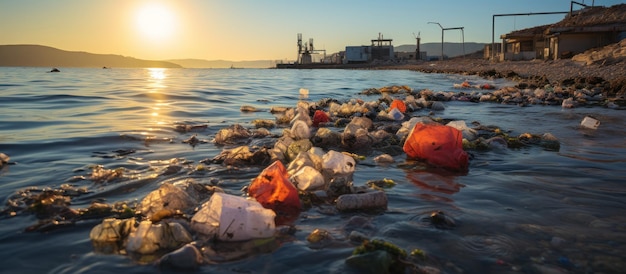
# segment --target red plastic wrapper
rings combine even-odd
[[[251,183],[248,189],[248,195],[254,198],[264,207],[273,210],[276,214],[276,225],[284,224],[298,217],[301,210],[301,204],[296,187],[289,181],[286,169],[280,161],[276,161],[263,170]]]
[[[313,119],[312,125],[315,127],[319,127],[320,122],[321,123],[325,123],[330,121],[330,119],[327,113],[321,110],[316,110],[314,114]]]
[[[417,123],[404,143],[403,149],[408,157],[426,160],[429,164],[453,170],[464,171],[468,169],[469,156],[463,149],[462,142],[462,135],[461,131],[448,126],[437,124],[431,124]]]

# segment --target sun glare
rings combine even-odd
[[[175,17],[171,9],[161,4],[155,3],[151,3],[140,7],[136,15],[136,25],[139,32],[147,38],[157,40],[167,39],[171,37],[175,30],[175,26],[176,22]]]

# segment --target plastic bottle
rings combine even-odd
[[[386,193],[382,191],[375,191],[373,192],[362,193],[356,194],[346,194],[339,196],[336,202],[336,208],[341,211],[380,208],[386,209],[388,201]]]

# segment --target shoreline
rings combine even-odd
[[[476,75],[486,79],[505,78],[518,83],[517,87],[521,89],[543,87],[547,85],[567,87],[578,89],[587,89],[602,88],[606,96],[612,98],[626,98],[626,62],[620,62],[593,64],[588,65],[582,62],[577,62],[570,59],[550,60],[510,61],[494,62],[480,58],[465,58],[459,57],[441,61],[411,61],[407,63],[387,63],[335,65],[327,64],[301,65],[283,69],[358,69],[381,70],[408,70],[426,73],[444,73],[464,75]]]

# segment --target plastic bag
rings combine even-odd
[[[288,180],[289,176],[283,164],[279,160],[275,162],[263,170],[251,183],[248,189],[248,194],[259,202],[263,207],[271,209],[277,214],[276,220],[277,224],[282,224],[296,218],[301,210],[301,204],[296,187]]]
[[[426,160],[429,164],[455,170],[463,171],[468,169],[468,154],[463,150],[462,143],[462,133],[457,129],[439,124],[431,124],[417,123],[409,135],[404,144],[403,149],[409,158],[417,158]]]

